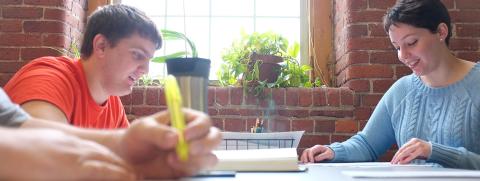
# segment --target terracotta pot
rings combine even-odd
[[[267,83],[272,83],[276,81],[280,73],[280,70],[281,66],[277,63],[279,63],[283,62],[283,58],[279,56],[271,55],[265,55],[253,53],[250,57],[249,67],[249,71],[252,71],[254,65],[257,61],[261,61],[260,65],[259,66],[259,80],[261,81],[265,81],[265,79]]]

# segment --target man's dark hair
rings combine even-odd
[[[448,28],[448,34],[445,40],[446,44],[449,45],[449,40],[452,34],[450,17],[447,9],[440,0],[398,0],[394,6],[388,10],[383,20],[384,26],[384,30],[388,33],[390,27],[398,23],[402,23],[410,25],[419,28],[423,28],[427,29],[432,33],[437,33],[438,25],[441,23],[445,23]]]
[[[162,39],[153,21],[147,17],[145,13],[133,7],[125,5],[118,4],[116,5],[109,5],[102,7],[97,10],[89,17],[82,42],[81,53],[82,58],[87,58],[91,56],[93,49],[93,39],[97,34],[101,34],[106,37],[109,42],[113,47],[120,39],[128,37],[137,32],[142,37],[149,39],[154,43],[158,50],[162,44]]]

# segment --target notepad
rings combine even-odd
[[[295,148],[279,148],[275,149],[263,149],[241,150],[218,150],[213,152],[219,160],[218,164],[216,166],[213,170],[220,170],[243,171],[304,171],[306,167],[299,167],[297,157],[297,153]]]

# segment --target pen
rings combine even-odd
[[[182,100],[179,88],[175,77],[169,74],[165,80],[165,94],[167,106],[170,113],[170,117],[171,121],[173,127],[177,129],[179,133],[179,138],[178,143],[176,147],[176,152],[179,157],[181,161],[188,161],[188,145],[184,137],[184,130],[186,126],[184,115],[182,111]]]

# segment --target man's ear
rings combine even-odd
[[[439,36],[439,39],[444,40],[445,40],[448,35],[448,32],[451,30],[449,30],[447,25],[444,23],[440,23],[437,28],[437,32]]]
[[[106,49],[109,45],[109,43],[105,36],[101,34],[96,34],[94,38],[92,44],[93,42],[92,49],[93,47],[92,55],[96,55],[102,57],[105,55],[105,51]]]

